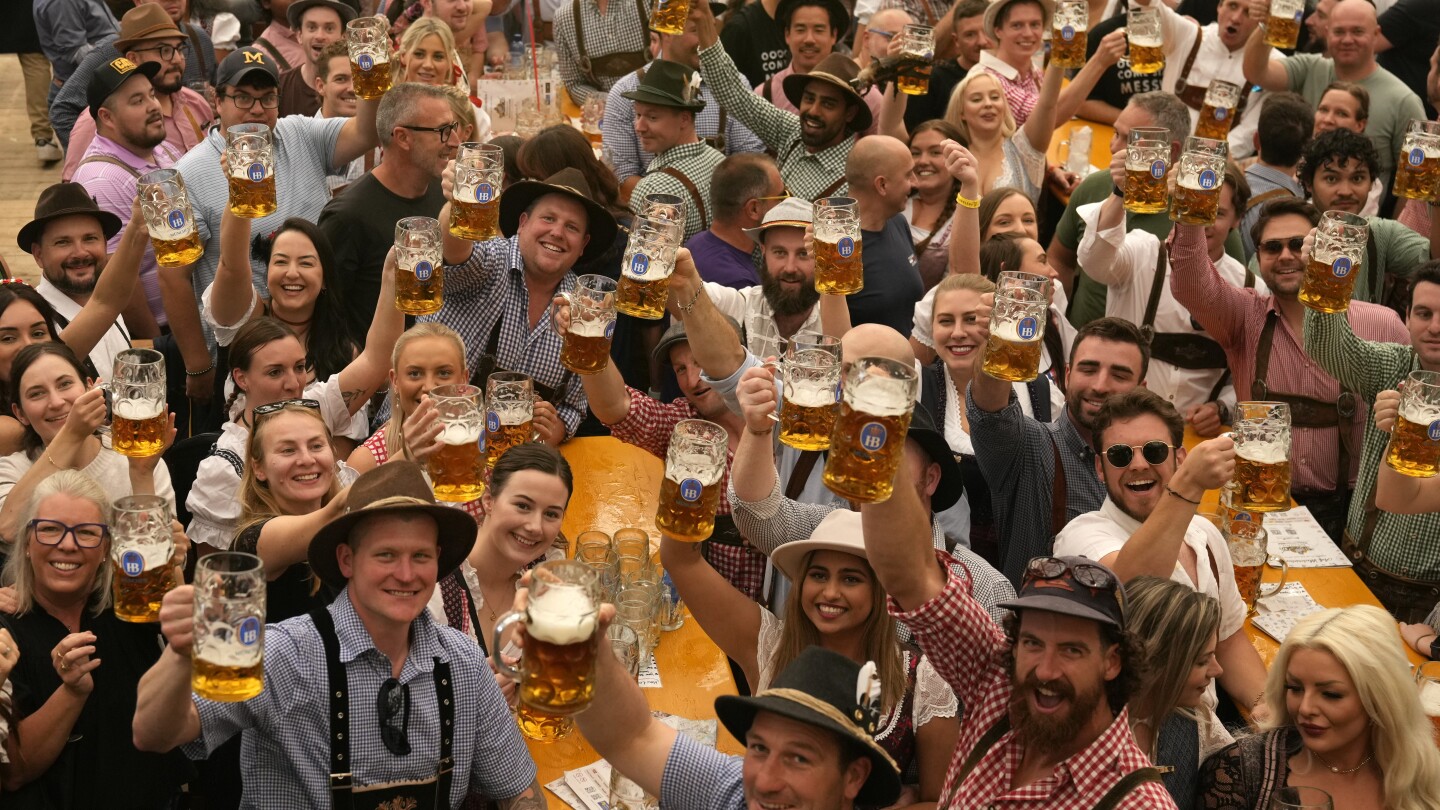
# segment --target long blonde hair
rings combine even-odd
[[[276,499],[269,485],[256,477],[255,470],[263,460],[263,440],[269,426],[282,414],[296,413],[306,415],[319,423],[328,442],[332,441],[330,433],[319,412],[298,403],[288,403],[278,412],[266,414],[263,418],[255,420],[249,435],[246,461],[239,491],[239,498],[242,509],[240,523],[242,532],[254,525],[285,513]],[[322,502],[327,503],[340,491],[339,476],[332,471],[332,482]]]
[[[451,64],[452,76],[443,84],[455,84],[453,73],[457,51],[454,36],[448,24],[434,17],[423,16],[408,26],[401,38],[397,51],[397,56],[406,60],[406,70],[408,70],[408,60],[410,51],[427,37],[433,35],[439,37],[448,60]]]
[[[401,358],[407,346],[415,340],[432,337],[445,339],[451,342],[460,359],[461,383],[468,379],[465,345],[458,333],[450,327],[437,322],[426,322],[417,324],[404,332],[397,341],[391,355],[391,371],[398,369]],[[395,389],[392,384],[391,415],[384,427],[387,457],[410,459],[404,438],[404,423],[408,415],[405,404],[393,393]]]
[[[983,70],[973,70],[959,82],[950,95],[945,111],[944,120],[954,126],[964,137],[967,144],[973,145],[974,137],[969,127],[963,119],[964,96],[971,84],[982,79],[990,80],[1002,92],[1002,99],[1000,104],[1002,120],[1001,131],[1001,139],[1011,137],[1018,128],[1007,101],[1003,98],[1003,88],[995,77]]]
[[[1272,663],[1265,687],[1265,701],[1271,716],[1261,727],[1276,728],[1294,724],[1286,702],[1286,677],[1290,660],[1296,650],[1304,649],[1328,652],[1347,670],[1370,721],[1371,750],[1383,777],[1384,806],[1390,810],[1429,810],[1440,806],[1440,753],[1435,744],[1433,727],[1420,701],[1393,617],[1378,607],[1363,605],[1323,610],[1299,621],[1289,633]]]
[[[75,470],[61,470],[41,481],[35,488],[20,517],[16,541],[4,569],[3,581],[13,587],[17,607],[12,615],[19,617],[31,611],[35,604],[35,578],[26,546],[29,542],[28,524],[35,518],[43,501],[53,495],[65,495],[92,503],[100,513],[99,521],[107,526],[111,523],[112,507],[110,497],[92,477]],[[88,602],[91,615],[98,615],[110,605],[113,568],[109,561],[110,540],[108,536],[101,543],[101,560],[89,594]]]
[[[1154,759],[1159,737],[1158,730],[1173,712],[1178,711],[1201,723],[1201,718],[1194,711],[1178,708],[1179,700],[1197,660],[1207,644],[1216,641],[1221,618],[1219,601],[1170,579],[1142,576],[1125,583],[1126,618],[1129,629],[1146,643],[1150,669],[1138,690],[1130,699],[1132,724],[1147,719],[1154,734],[1149,755]]]

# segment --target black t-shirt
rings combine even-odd
[[[1193,18],[1199,24],[1203,26],[1218,20],[1218,8],[1219,0],[1182,0],[1176,10],[1179,15]]]
[[[907,223],[902,213],[891,218],[881,231],[861,230],[864,288],[859,292],[846,296],[852,324],[878,323],[890,326],[908,338],[912,330],[914,306],[925,293]]]
[[[1395,75],[1418,95],[1425,107],[1428,119],[1434,120],[1437,112],[1427,97],[1426,83],[1429,67],[1429,56],[1433,54],[1440,39],[1440,0],[1400,0],[1379,16],[1379,29],[1394,47],[1377,55],[1377,63]]]
[[[932,119],[942,119],[954,88],[964,79],[969,71],[954,60],[935,65],[932,71],[928,93],[920,96],[913,96],[908,99],[906,112],[904,118],[907,129],[912,132],[919,124]]]
[[[315,609],[327,607],[337,594],[336,590],[319,582],[313,576],[307,562],[300,562],[289,567],[277,578],[268,582],[266,588],[266,622],[275,623],[306,614]],[[266,521],[249,526],[238,533],[230,550],[258,555],[258,539]]]
[[[1090,100],[1101,101],[1123,110],[1131,97],[1138,94],[1162,89],[1163,71],[1152,74],[1137,74],[1130,70],[1128,58],[1122,58],[1118,63],[1106,69],[1088,96]],[[1087,45],[1087,58],[1094,56],[1103,37],[1127,24],[1127,16],[1123,11],[1096,26],[1089,33]]]
[[[321,97],[305,80],[301,68],[297,67],[280,74],[278,84],[279,103],[278,114],[281,117],[292,115],[314,116],[321,106]]]
[[[109,608],[96,617],[87,610],[80,621],[80,630],[94,633],[98,667],[91,673],[94,686],[70,733],[70,739],[49,769],[14,793],[6,793],[0,801],[5,810],[107,808],[152,808],[167,806],[189,776],[189,763],[178,750],[165,754],[142,753],[134,747],[132,726],[139,679],[158,659],[164,643],[157,623],[140,624],[123,622]],[[20,618],[4,613],[0,622],[9,629],[22,653],[11,675],[15,718],[25,718],[41,709],[63,684],[54,666],[53,650],[69,633],[64,624],[37,605]]]
[[[353,336],[363,336],[367,333],[378,299],[385,256],[394,243],[395,224],[401,219],[414,216],[437,217],[445,201],[439,180],[432,180],[425,195],[417,199],[408,199],[395,195],[369,172],[327,203],[319,216],[318,225],[329,241],[343,289],[341,294]]]
[[[769,15],[760,0],[755,0],[730,16],[720,34],[721,44],[751,87],[757,86],[789,65],[791,56],[779,21]]]

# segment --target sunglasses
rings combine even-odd
[[[1071,564],[1061,559],[1053,557],[1038,557],[1031,560],[1027,565],[1022,584],[1022,589],[1032,582],[1038,580],[1053,580],[1065,577],[1067,573],[1078,583],[1086,587],[1114,591],[1118,589],[1118,582],[1113,573],[1100,565],[1088,563]]]
[[[1113,467],[1120,468],[1128,467],[1134,458],[1134,450],[1138,447],[1141,451],[1141,455],[1148,464],[1157,465],[1162,463],[1169,457],[1172,446],[1163,441],[1157,440],[1152,440],[1140,446],[1130,446],[1118,444],[1109,446],[1105,451],[1105,456],[1107,460]]]
[[[382,742],[389,752],[397,756],[407,756],[412,752],[408,739],[408,721],[410,700],[408,686],[400,684],[398,680],[392,677],[382,683],[377,698],[377,715],[379,722]]]
[[[1291,253],[1297,256],[1302,252],[1304,237],[1292,237],[1287,240],[1273,239],[1260,242],[1257,247],[1261,252],[1271,256],[1278,256],[1287,246]]]
[[[292,405],[297,405],[316,412],[320,412],[320,404],[316,399],[300,398],[292,398],[254,407],[253,412],[255,419],[277,413]]]

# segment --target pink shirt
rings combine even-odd
[[[1032,69],[1028,74],[1023,75],[1014,67],[994,56],[989,50],[982,51],[978,66],[996,79],[1005,95],[1017,128],[1022,126],[1034,110],[1038,102],[1041,84],[1041,71]]]
[[[292,30],[275,19],[259,36],[275,47],[268,47],[257,41],[254,45],[277,59],[276,69],[280,72],[300,66],[309,58]]]
[[[757,94],[771,101],[775,107],[797,114],[798,110],[784,93],[783,84],[785,78],[794,74],[793,66],[787,66],[764,83],[757,85],[754,89]],[[882,95],[876,87],[872,86],[865,96],[865,101],[871,112],[873,122],[870,128],[858,134],[863,135],[876,134],[880,112]],[[769,95],[765,94],[768,85]]]
[[[179,91],[171,96],[172,104],[172,114],[164,117],[166,138],[159,150],[165,150],[172,154],[176,160],[204,140],[205,133],[214,117],[213,111],[205,97],[187,87],[181,87]],[[71,181],[89,145],[96,135],[96,125],[88,109],[82,111],[72,130],[64,164],[62,170],[62,180]]]
[[[1412,200],[1403,200],[1403,205],[1396,217],[1397,221],[1425,237],[1430,237],[1430,209],[1428,204],[1422,201]]]

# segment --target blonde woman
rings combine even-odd
[[[461,88],[468,98],[474,90],[462,67],[456,50],[454,36],[449,26],[435,17],[421,17],[405,30],[397,50],[397,59],[401,67],[401,82],[416,82],[432,86]],[[470,96],[470,118],[474,119],[475,126],[470,138],[476,140],[489,139],[491,121],[488,115]]]
[[[1037,106],[1022,128],[1017,128],[1000,83],[993,75],[984,71],[973,71],[955,87],[943,118],[959,130],[978,163],[982,194],[1000,187],[1020,188],[1032,202],[1038,201],[1044,182],[1046,155],[1055,126],[1054,109],[1063,79],[1063,70],[1052,65],[1046,69]]]

